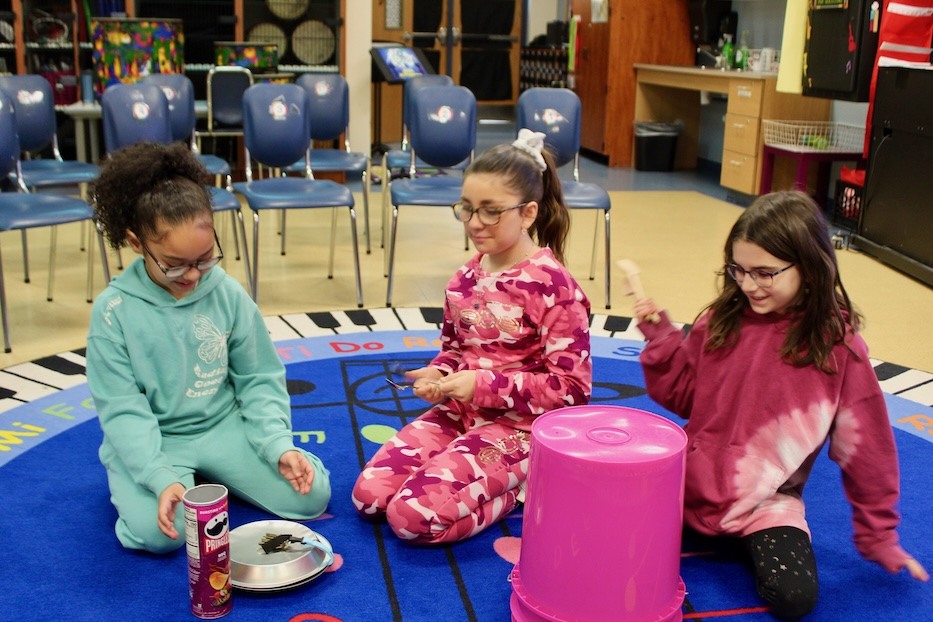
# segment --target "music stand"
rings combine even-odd
[[[375,43],[370,51],[373,60],[372,67],[372,82],[376,85],[374,89],[374,141],[372,145],[372,153],[380,155],[389,151],[389,146],[381,142],[381,89],[380,82],[386,82],[390,84],[400,84],[411,78],[426,75],[434,75],[435,71],[421,49],[417,48],[407,47],[397,43]]]

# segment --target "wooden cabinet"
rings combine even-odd
[[[606,157],[610,166],[633,166],[633,126],[636,92],[634,64],[641,63],[687,65],[693,62],[695,52],[691,41],[689,19],[685,2],[630,0],[616,0],[597,3],[587,0],[572,0],[572,14],[579,18],[573,78],[574,88],[581,100],[582,109],[581,142],[583,148]]]
[[[764,140],[762,120],[801,120],[824,121],[830,117],[830,100],[776,92],[776,74],[766,73],[725,71],[682,66],[638,65],[637,70],[634,116],[635,121],[682,121],[683,129],[678,139],[675,168],[695,168],[697,163],[702,92],[723,93],[728,99],[723,141],[722,165],[720,181],[722,186],[749,195],[758,195],[761,182],[761,168]],[[794,171],[782,161],[774,175],[774,187],[793,187]]]

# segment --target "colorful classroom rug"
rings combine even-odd
[[[333,499],[326,516],[306,524],[332,542],[338,559],[329,571],[304,586],[271,594],[235,591],[229,621],[331,622],[460,621],[504,622],[510,620],[510,573],[519,555],[522,519],[520,510],[480,535],[450,547],[418,548],[397,540],[384,525],[360,521],[350,502],[350,491],[362,464],[387,436],[425,409],[424,402],[389,387],[383,379],[395,364],[417,367],[430,359],[438,347],[440,309],[380,309],[270,317],[265,319],[287,367],[296,442],[322,457],[332,474]],[[181,621],[195,619],[190,612],[185,551],[159,557],[122,550],[113,534],[114,511],[109,501],[105,475],[97,457],[101,434],[85,382],[82,350],[0,370],[0,532],[2,539],[0,621]],[[895,577],[859,558],[851,542],[850,512],[841,488],[839,470],[823,453],[805,492],[821,580],[820,602],[809,621],[927,620],[933,608],[933,584],[919,584],[903,574]],[[913,396],[930,396],[933,377],[879,362],[876,368],[885,388],[902,464],[902,539],[906,548],[933,570],[931,471],[933,452],[933,407],[892,393],[891,386]],[[684,620],[768,621],[741,560],[728,550],[685,549],[680,571],[686,586]],[[670,416],[647,398],[637,357],[644,343],[628,318],[593,315],[594,402],[617,404]],[[233,498],[230,507],[231,527],[272,517]],[[612,516],[605,523],[607,538],[613,531]]]

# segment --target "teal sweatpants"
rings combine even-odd
[[[162,438],[162,448],[179,474],[181,483],[187,488],[193,487],[195,472],[209,482],[225,485],[232,494],[279,517],[297,520],[310,520],[324,512],[331,496],[329,474],[318,457],[303,450],[315,471],[312,489],[307,495],[299,495],[278,471],[278,465],[271,465],[262,459],[247,439],[246,423],[239,416],[231,416],[207,432],[194,436]],[[100,459],[106,469],[112,502],[118,513],[115,529],[117,537],[124,547],[158,553],[172,552],[184,544],[184,510],[180,503],[176,510],[174,523],[180,537],[175,541],[162,533],[157,524],[158,494],[132,480],[125,466],[106,439],[99,450]]]

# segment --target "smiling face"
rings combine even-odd
[[[158,285],[178,299],[185,297],[195,289],[204,273],[197,269],[194,264],[208,260],[217,255],[220,251],[216,249],[214,228],[212,219],[207,215],[170,227],[162,225],[158,229],[160,234],[152,239],[140,240],[133,232],[129,232],[127,237],[133,249],[143,257],[148,276]],[[174,280],[168,279],[160,268],[159,263],[164,268],[187,266],[188,270],[179,278]]]
[[[773,281],[770,287],[760,287],[751,276],[746,275],[739,287],[748,299],[751,309],[759,314],[776,313],[784,313],[797,302],[802,285],[799,268],[793,267],[773,277]],[[746,271],[757,270],[768,272],[777,272],[791,264],[774,256],[756,244],[743,240],[736,240],[732,246],[732,258],[734,263]]]
[[[472,209],[485,208],[504,211],[500,215],[498,224],[492,225],[484,225],[476,213],[464,225],[467,233],[478,252],[488,255],[491,261],[497,266],[506,267],[513,265],[525,257],[527,252],[535,246],[525,232],[534,221],[537,214],[537,203],[532,201],[517,209],[509,209],[523,202],[523,197],[507,185],[505,176],[489,173],[473,173],[465,177],[462,188],[461,199],[464,206]]]

